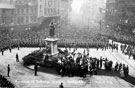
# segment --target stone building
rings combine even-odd
[[[26,29],[26,30],[31,28],[33,26],[38,26],[39,25],[38,16],[38,7],[37,0],[16,0],[14,3],[16,10],[16,15],[15,26],[16,24],[15,28],[18,29]]]
[[[68,24],[70,20],[69,21],[70,17],[69,19],[70,15],[70,14],[72,7],[71,9],[72,0],[61,0],[60,14],[61,18],[60,16],[61,25],[68,25]]]
[[[3,29],[9,29],[14,25],[15,17],[15,6],[10,4],[2,3],[0,3],[0,28]]]
[[[113,30],[119,31],[123,31],[131,33],[134,31],[135,27],[135,14],[134,16],[135,12],[135,0],[106,0],[106,21],[107,27]]]
[[[28,30],[32,28],[34,26],[38,26],[38,29],[42,29],[41,30],[45,28],[49,27],[49,23],[52,21],[54,21],[58,25],[60,24],[61,8],[60,10],[61,6],[61,0],[0,0],[1,2],[8,3],[14,6],[15,7],[14,22],[13,21],[14,25],[14,29],[21,30]]]
[[[6,46],[4,45],[8,44],[8,42],[4,42],[9,39],[10,35],[10,31],[14,30],[13,29],[15,18],[14,20],[15,16],[15,6],[8,3],[0,2],[0,39],[1,43],[0,41],[0,48],[2,46]]]
[[[43,27],[48,27],[50,22],[53,21],[56,23],[57,23],[57,26],[59,24],[60,20],[60,6],[61,0],[38,0],[38,17],[41,24],[41,29],[45,28]]]

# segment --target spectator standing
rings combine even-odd
[[[7,75],[9,78],[10,70],[10,65],[8,63],[7,71]]]
[[[61,84],[59,87],[60,88],[64,88],[62,81]]]
[[[38,66],[36,65],[34,66],[35,74],[33,75],[37,76]]]
[[[19,57],[17,52],[16,57],[16,62],[19,62]]]

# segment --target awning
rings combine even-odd
[[[15,9],[15,6],[10,4],[0,3],[0,9]]]

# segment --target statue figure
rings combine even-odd
[[[50,24],[49,36],[52,37],[56,36],[55,35],[55,30],[54,23],[52,21]]]

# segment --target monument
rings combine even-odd
[[[48,54],[53,55],[58,54],[58,51],[57,42],[59,39],[55,37],[55,25],[52,21],[50,24],[49,35],[50,36],[45,39],[47,47],[47,50],[50,52],[47,52]]]

